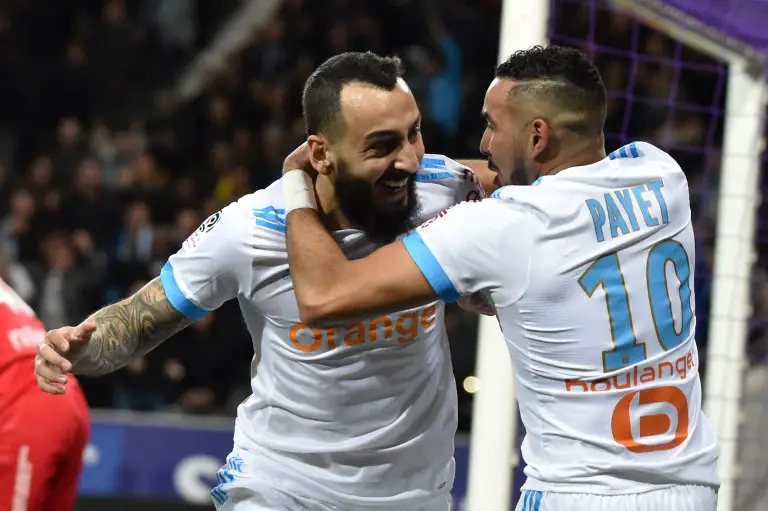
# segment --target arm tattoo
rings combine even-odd
[[[73,362],[73,369],[75,373],[93,376],[103,375],[114,371],[126,365],[132,358],[146,354],[170,337],[193,322],[175,309],[167,299],[159,278],[155,278],[132,296],[112,305],[106,307],[93,314],[88,320],[95,322],[97,326],[89,341]]]

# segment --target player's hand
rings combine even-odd
[[[471,295],[461,297],[457,302],[458,305],[465,310],[478,314],[490,316],[496,316],[496,311],[489,303],[485,296],[481,293],[476,293]]]
[[[35,375],[40,389],[51,394],[62,394],[66,391],[64,386],[68,380],[67,374],[72,370],[72,361],[76,359],[90,339],[92,334],[96,329],[96,324],[92,322],[85,322],[75,327],[64,327],[52,330],[47,333],[44,341],[39,345],[38,352],[35,358]]]
[[[317,174],[316,170],[312,167],[309,156],[309,148],[307,142],[304,142],[288,155],[284,161],[282,171],[283,175],[290,170],[299,169],[306,171],[314,180]]]

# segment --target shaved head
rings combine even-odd
[[[336,139],[346,131],[342,116],[342,90],[349,84],[365,85],[385,91],[391,91],[402,84],[403,66],[398,57],[384,57],[371,52],[347,52],[329,58],[314,71],[305,84],[302,99],[306,132],[310,135],[322,133],[331,139]]]
[[[539,177],[554,170],[597,157],[604,149],[603,131],[607,112],[607,96],[600,73],[585,54],[576,49],[554,46],[536,46],[516,52],[497,67],[494,79],[487,91],[483,111],[487,126],[481,144],[481,150],[489,156],[491,168],[498,170],[500,184],[530,184]]]
[[[595,136],[602,132],[606,116],[605,95],[582,89],[564,79],[550,78],[543,79],[528,79],[516,82],[509,91],[509,100],[512,106],[522,113],[526,112],[532,117],[542,117],[554,125],[580,135]]]

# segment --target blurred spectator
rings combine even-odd
[[[67,204],[66,208],[69,225],[73,228],[83,229],[90,233],[98,247],[104,250],[109,249],[116,235],[115,222],[117,218],[115,196],[104,188],[101,181],[101,169],[98,163],[94,158],[88,157],[80,161],[70,191],[65,200]]]
[[[179,384],[177,402],[182,410],[189,413],[202,413],[209,412],[222,405],[229,390],[227,386],[232,383],[225,377],[227,364],[231,362],[228,356],[222,357],[220,352],[211,352],[210,345],[219,342],[222,332],[222,325],[217,320],[216,314],[211,314],[197,321],[188,329],[181,333],[181,338],[177,342],[183,343],[184,350],[180,352],[178,358],[169,360],[173,365],[166,364],[166,372],[174,369],[178,375]],[[223,380],[219,377],[225,376]]]
[[[4,281],[26,302],[30,301],[34,296],[36,291],[35,286],[29,273],[25,266],[13,260],[0,248],[0,280]]]
[[[88,58],[86,45],[84,41],[79,38],[72,38],[67,45],[63,61],[58,65],[56,70],[57,88],[53,93],[53,100],[59,116],[70,116],[75,119],[90,119],[92,108],[90,100],[94,91],[95,79],[94,71]]]
[[[12,194],[10,200],[10,209],[8,213],[0,222],[0,244],[12,261],[33,260],[36,255],[36,248],[39,232],[35,232],[35,215],[37,208],[33,195],[26,188],[18,188]]]
[[[427,22],[434,41],[435,47],[427,49],[420,58],[421,68],[426,81],[425,92],[427,104],[426,112],[440,129],[442,135],[449,139],[454,139],[458,133],[463,91],[461,82],[462,72],[462,53],[458,42],[446,29],[442,21],[437,18],[431,18]],[[451,146],[455,145],[452,140],[448,142]]]
[[[97,250],[89,232],[80,230],[71,235],[57,232],[49,234],[42,241],[43,260],[38,263],[30,264],[29,267],[37,292],[32,304],[43,322],[49,329],[78,323],[100,305],[102,289],[106,276],[106,265],[105,256]]]
[[[92,51],[94,68],[98,71],[98,97],[102,104],[114,101],[125,100],[131,92],[125,85],[133,80],[132,74],[139,71],[133,67],[139,65],[137,51],[142,31],[136,28],[127,16],[125,0],[107,0],[103,5],[102,18],[95,27]]]
[[[87,155],[87,148],[85,138],[79,121],[73,117],[67,117],[60,120],[58,125],[56,145],[51,152],[53,155],[54,172],[58,186],[66,186],[71,182],[75,169],[80,161]]]
[[[155,242],[155,229],[152,223],[150,207],[144,202],[133,202],[125,212],[124,227],[118,238],[117,257],[122,262],[147,264],[151,261]]]
[[[53,178],[54,174],[53,161],[47,156],[41,155],[34,159],[29,168],[26,179],[27,183],[27,187],[37,203],[44,202],[47,194],[51,191],[58,188]]]

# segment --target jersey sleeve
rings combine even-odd
[[[421,209],[420,219],[426,220],[443,210],[464,201],[479,200],[485,198],[485,193],[478,179],[472,170],[445,156],[428,154],[423,157],[419,171],[416,176],[417,188]]]
[[[454,191],[453,204],[457,204],[461,202],[479,200],[485,198],[485,192],[479,180],[473,170],[444,155],[424,155],[417,180],[440,182]]]
[[[197,319],[216,309],[229,300],[234,298],[251,281],[252,261],[253,257],[248,242],[248,235],[253,229],[252,219],[242,204],[236,202],[209,217],[196,231],[185,240],[178,252],[172,255],[161,270],[160,279],[167,297],[171,304],[185,316]]]
[[[472,169],[461,164],[447,157],[442,157],[445,158],[446,165],[454,171],[460,177],[456,187],[456,204],[465,201],[473,201],[480,200],[486,197],[485,192],[479,180]]]
[[[487,199],[482,201],[464,202],[439,214],[406,236],[403,241],[410,255],[437,294],[445,301],[452,302],[462,296],[480,292],[488,293],[496,307],[506,306],[519,300],[528,285],[532,236],[528,225],[531,221],[531,215],[524,206],[506,204],[497,199]]]

